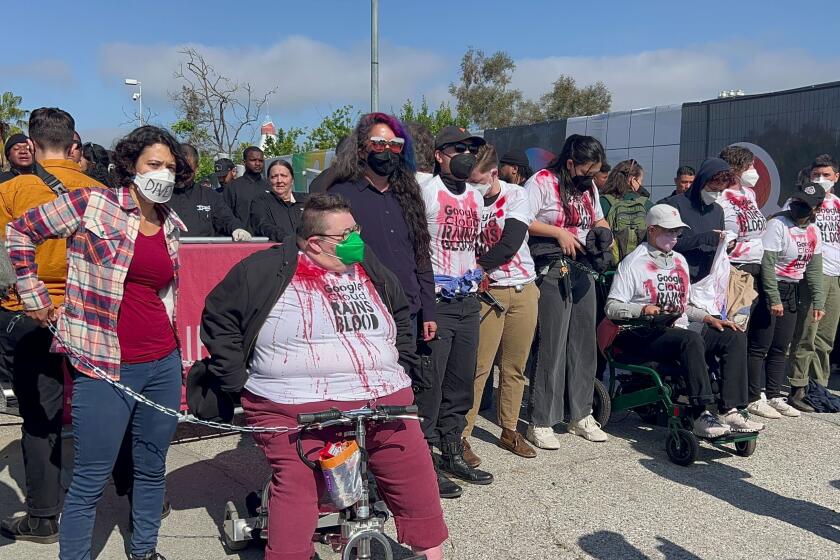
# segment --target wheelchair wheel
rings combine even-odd
[[[593,412],[592,414],[596,421],[603,427],[608,424],[611,414],[611,400],[609,392],[603,383],[599,379],[595,379],[594,384],[594,391],[592,408]]]
[[[735,446],[736,454],[742,457],[748,457],[752,455],[755,451],[757,443],[756,438],[751,440],[743,441],[739,441],[735,442]]]
[[[690,431],[683,429],[679,429],[674,432],[669,432],[666,441],[666,451],[669,458],[673,463],[682,466],[689,466],[695,461],[699,453],[699,444],[695,435]]]
[[[225,506],[224,522],[226,526],[230,523],[231,531],[227,530],[223,531],[223,539],[225,548],[232,552],[243,550],[248,546],[249,542],[248,540],[244,540],[240,541],[234,540],[234,532],[232,528],[239,519],[239,514],[235,505],[232,501],[228,501]]]

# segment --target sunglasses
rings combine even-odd
[[[321,237],[335,238],[339,238],[344,241],[352,232],[360,233],[361,227],[357,224],[351,228],[346,229],[343,233],[339,234],[329,234],[325,233],[319,234],[314,234]]]
[[[382,137],[375,136],[370,138],[368,144],[372,152],[377,153],[381,153],[388,150],[392,153],[397,154],[401,153],[404,147],[405,140],[401,138],[395,138],[389,141]]]
[[[468,152],[474,154],[478,153],[479,146],[471,144],[459,143],[451,144],[444,147],[444,151],[448,148],[453,148],[456,153],[460,154]]]

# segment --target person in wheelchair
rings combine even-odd
[[[747,413],[746,336],[732,323],[689,304],[690,285],[688,264],[683,256],[672,249],[686,226],[677,209],[661,203],[651,208],[646,217],[647,241],[641,244],[620,263],[608,296],[605,311],[609,320],[624,322],[644,317],[650,319],[650,324],[622,329],[612,343],[613,351],[624,361],[653,361],[665,364],[677,364],[684,377],[690,403],[695,407],[694,434],[704,438],[717,438],[732,432],[753,432],[763,429],[764,425],[750,420]],[[708,365],[719,361],[720,383],[720,399],[713,394]]]
[[[410,374],[419,364],[411,326],[408,302],[395,276],[365,247],[348,203],[338,196],[315,194],[305,204],[296,238],[289,236],[281,244],[250,256],[235,266],[207,298],[202,319],[201,338],[211,355],[206,367],[210,378],[218,381],[226,394],[242,391],[241,400],[248,425],[263,427],[297,427],[297,415],[335,408],[344,411],[380,405],[406,406],[414,403]],[[398,539],[429,560],[442,559],[442,543],[448,538],[431,457],[418,422],[398,420],[370,426],[366,445],[370,468],[396,524]],[[266,560],[309,560],[314,554],[312,541],[319,515],[319,496],[324,491],[323,476],[306,465],[297,454],[296,443],[301,436],[304,454],[316,460],[319,451],[327,445],[347,439],[344,427],[307,432],[255,433],[254,437],[273,470],[270,491]],[[189,387],[200,384],[191,371]],[[189,403],[201,413],[200,400]]]

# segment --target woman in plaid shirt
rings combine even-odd
[[[116,147],[116,168],[120,186],[113,190],[86,188],[75,190],[29,212],[7,226],[7,246],[18,275],[17,289],[27,315],[45,325],[54,322],[66,347],[55,344],[53,350],[67,353],[75,368],[72,409],[75,455],[74,473],[60,523],[60,560],[89,560],[97,504],[110,475],[126,430],[131,430],[135,476],[132,510],[133,529],[130,547],[131,559],[166,560],[155,551],[165,488],[165,459],[177,420],[138,403],[100,378],[104,374],[167,407],[176,408],[180,405],[182,370],[174,326],[174,302],[177,286],[179,233],[184,227],[177,215],[166,206],[176,181],[187,180],[189,172],[176,140],[164,129],[144,125],[126,136]],[[68,238],[68,273],[64,306],[54,310],[45,286],[38,278],[34,252],[42,241],[57,238]],[[69,347],[88,358],[84,363],[75,358]]]

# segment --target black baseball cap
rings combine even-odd
[[[480,146],[487,142],[482,138],[471,134],[464,128],[453,126],[446,126],[434,137],[435,149],[440,149],[448,145],[460,143],[465,143]]]
[[[826,193],[822,185],[812,182],[798,185],[791,198],[802,202],[812,209],[819,207],[825,199]]]
[[[500,165],[506,164],[521,167],[529,167],[530,163],[524,150],[518,149],[512,149],[505,153],[500,160]]]
[[[235,164],[231,160],[227,158],[219,158],[214,164],[214,172],[218,175],[224,175],[228,173],[231,169],[235,168]]]

